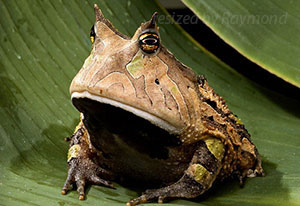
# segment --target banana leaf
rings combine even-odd
[[[290,0],[286,1],[278,0],[250,0],[229,0],[223,1],[213,0],[209,1],[201,0],[182,0],[201,20],[226,42],[247,58],[273,74],[300,88],[300,60],[299,56],[300,50],[300,4],[299,0]]]
[[[132,35],[141,22],[147,21],[155,10],[165,17],[167,13],[157,2],[146,0],[106,0],[90,1],[76,0],[72,1],[62,0],[48,1],[26,0],[2,0],[0,6],[0,122],[0,205],[103,205],[118,206],[139,195],[138,191],[116,184],[117,190],[96,186],[89,187],[86,201],[79,201],[76,190],[64,196],[59,193],[67,175],[66,155],[69,146],[63,139],[71,135],[75,126],[79,120],[79,114],[71,103],[68,90],[71,80],[79,70],[90,51],[89,31],[95,20],[92,4],[97,3],[107,18],[124,34]],[[229,108],[243,120],[262,156],[266,177],[249,179],[241,189],[237,181],[226,181],[217,185],[204,196],[194,200],[175,200],[165,205],[300,205],[300,165],[300,117],[299,102],[266,89],[242,76],[226,65],[204,49],[178,26],[169,20],[160,22],[161,42],[174,53],[177,58],[200,74],[204,74],[213,88],[228,101]]]

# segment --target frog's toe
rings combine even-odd
[[[77,191],[79,196],[79,200],[84,200],[85,198],[85,187],[86,183],[88,183],[92,184],[105,186],[110,188],[114,188],[113,184],[108,181],[104,180],[99,177],[95,175],[91,175],[93,176],[83,177],[79,177],[76,181]]]
[[[143,195],[139,197],[130,201],[125,205],[127,206],[133,206],[147,202],[148,200],[146,196],[147,195]]]
[[[86,184],[85,180],[81,179],[80,179],[76,181],[77,189],[79,196],[79,200],[84,200],[85,198],[85,182]]]
[[[84,200],[85,198],[85,185],[88,183],[92,184],[105,186],[110,188],[114,188],[113,184],[106,180],[102,179],[97,175],[101,175],[107,176],[108,172],[104,170],[95,164],[91,161],[86,159],[82,159],[78,158],[80,159],[72,159],[69,163],[69,165],[68,176],[62,189],[62,190],[61,194],[65,195],[70,190],[70,186],[76,184],[76,185],[80,200]]]
[[[159,190],[147,190],[144,194],[137,198],[132,200],[125,205],[128,206],[133,206],[144,203],[152,201],[158,201],[159,204],[161,204],[165,201],[163,200],[169,196],[163,191]]]
[[[95,175],[94,175],[90,177],[89,182],[96,185],[100,185],[105,186],[110,188],[115,189],[114,185],[110,182],[106,180],[102,179],[99,177]]]
[[[68,172],[68,176],[65,182],[61,192],[62,195],[66,195],[69,190],[71,184],[74,183],[73,176],[74,178],[73,172],[74,174],[74,168],[70,168]]]

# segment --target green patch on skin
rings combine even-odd
[[[243,123],[241,119],[237,118],[236,119],[236,123],[240,125],[243,125]]]
[[[173,86],[171,89],[172,94],[173,93],[176,93],[178,91],[177,87]]]
[[[235,120],[237,124],[242,125],[243,125],[243,123],[241,119],[240,119],[236,116],[232,114],[229,116]]]
[[[130,74],[133,78],[137,78],[139,77],[138,73],[144,69],[143,65],[143,61],[141,60],[143,60],[142,55],[138,55],[136,56],[135,56],[133,60],[128,64],[127,64],[126,68]]]
[[[200,164],[195,164],[193,165],[194,167],[194,177],[195,181],[200,182],[198,183],[205,182],[205,180],[210,178],[210,176],[209,171]]]
[[[67,162],[68,162],[73,158],[77,158],[79,154],[80,146],[77,144],[74,145],[69,149],[68,154]]]
[[[220,161],[222,160],[224,153],[225,152],[224,145],[221,141],[221,140],[214,138],[208,138],[210,139],[206,139],[205,142],[207,146],[207,147],[212,154]]]
[[[85,61],[83,67],[88,67],[92,62],[95,56],[95,52],[93,48],[90,54],[86,60]]]

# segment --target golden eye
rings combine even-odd
[[[148,54],[152,54],[156,52],[158,49],[160,44],[160,40],[158,35],[156,33],[152,32],[145,32],[147,33],[142,33],[139,37],[139,45],[142,51]]]
[[[96,35],[96,34],[94,30],[94,25],[93,25],[90,32],[90,39],[92,43],[94,43]]]

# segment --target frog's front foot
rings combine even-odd
[[[85,198],[85,187],[86,183],[94,184],[99,185],[103,185],[111,188],[115,187],[108,181],[100,178],[98,175],[107,171],[105,171],[99,167],[89,159],[84,159],[78,158],[76,159],[72,159],[69,163],[68,177],[67,178],[61,192],[64,196],[67,193],[70,188],[71,183],[76,185],[80,200],[84,200]]]
[[[85,128],[81,126],[68,141],[71,141],[68,156],[68,175],[64,185],[61,192],[64,196],[67,193],[71,185],[75,185],[79,194],[79,199],[84,201],[85,197],[85,186],[88,182],[90,184],[103,185],[112,188],[114,188],[112,184],[108,181],[101,178],[102,177],[110,178],[111,176],[110,172],[102,168],[98,165],[92,161],[93,154],[90,150],[86,141],[84,137],[86,132]]]

